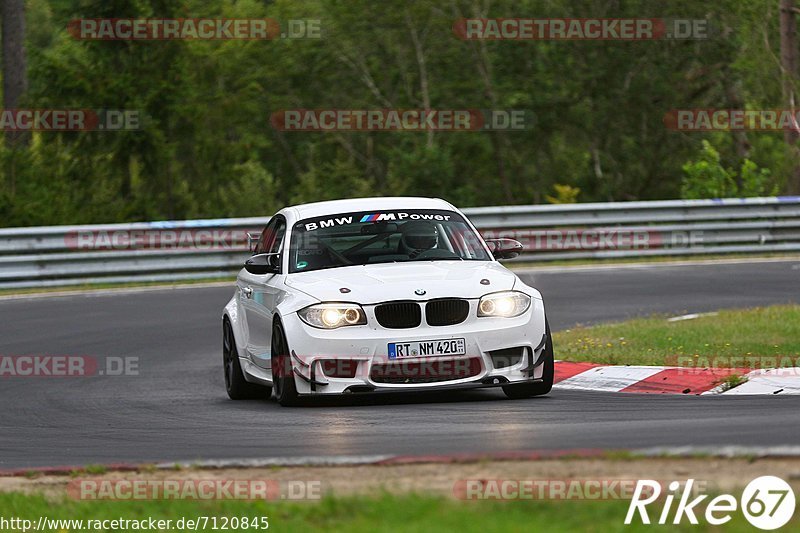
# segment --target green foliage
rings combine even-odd
[[[276,200],[277,187],[274,177],[258,162],[253,160],[234,166],[234,173],[239,175],[230,181],[227,187],[221,191],[221,199],[224,206],[226,215],[234,216],[257,216],[276,211],[282,207]]]
[[[553,187],[555,191],[555,196],[547,195],[546,198],[549,203],[554,204],[567,204],[576,203],[581,190],[579,188],[564,184],[554,184]]]
[[[708,141],[702,140],[702,149],[697,160],[688,162],[682,167],[685,175],[681,189],[682,197],[687,199],[710,198],[720,198],[732,195],[736,189],[734,170],[724,168],[720,162],[720,154]]]
[[[718,198],[738,196],[743,197],[753,197],[769,195],[777,193],[777,187],[770,185],[771,171],[766,168],[761,168],[749,159],[744,159],[738,174],[732,169],[723,167],[719,152],[706,140],[702,140],[702,148],[696,160],[688,162],[683,166],[684,176],[681,189],[682,197],[686,199]]]
[[[170,529],[177,530],[177,521],[190,522],[198,527],[181,527],[180,531],[203,531],[222,530],[222,524],[235,524],[244,520],[257,523],[260,527],[229,528],[230,531],[260,531],[269,530],[302,531],[322,530],[332,532],[361,533],[409,533],[425,531],[491,532],[526,531],[536,522],[547,524],[547,531],[555,533],[618,531],[643,532],[653,531],[654,526],[635,520],[631,525],[622,525],[629,503],[625,498],[588,501],[542,498],[523,492],[519,501],[501,501],[491,489],[485,489],[477,495],[486,497],[463,501],[437,488],[415,493],[399,489],[393,482],[394,478],[386,477],[385,487],[369,495],[327,494],[317,501],[224,500],[201,501],[189,499],[166,499],[143,501],[78,500],[60,496],[46,496],[40,492],[9,492],[0,494],[0,507],[9,515],[36,524],[40,516],[49,520],[82,520],[84,528],[99,521],[108,524],[115,520],[146,521],[172,520]],[[724,529],[731,532],[751,532],[753,528],[741,513],[735,512]],[[684,520],[682,524],[668,526],[670,531],[683,532],[714,531],[713,526],[691,524]],[[617,461],[630,460],[632,456],[619,453],[611,457]],[[796,515],[786,530],[796,529],[798,520]],[[725,474],[734,467],[719,461]],[[480,465],[487,470],[493,465]],[[342,475],[356,475],[345,471]]]
[[[0,152],[0,226],[264,215],[288,203],[354,196],[405,194],[442,197],[460,206],[542,202],[578,201],[596,201],[771,194],[781,189],[794,161],[777,132],[747,132],[748,160],[740,161],[729,133],[681,134],[665,128],[662,119],[670,109],[725,107],[775,108],[781,106],[776,5],[773,0],[722,0],[713,4],[679,0],[669,3],[641,0],[599,6],[593,1],[498,0],[487,4],[470,0],[397,2],[313,0],[181,0],[27,0],[29,85],[25,108],[136,109],[144,117],[141,131],[37,133],[28,149]],[[453,35],[453,21],[460,17],[519,17],[529,13],[544,17],[637,17],[647,15],[710,20],[723,34],[695,41],[464,41]],[[526,130],[499,132],[282,132],[270,127],[270,114],[285,109],[420,109],[428,105],[433,109],[520,109],[533,118]],[[65,31],[68,21],[83,17],[187,17],[274,18],[284,26],[289,19],[320,19],[323,38],[258,41],[79,41]],[[709,140],[718,156],[704,150],[696,156],[698,140]],[[742,102],[730,103],[734,92]]]
[[[777,187],[769,188],[769,182],[771,175],[771,171],[766,168],[760,168],[751,160],[745,159],[742,164],[740,171],[741,187],[739,191],[739,196],[744,197],[755,197],[760,196],[773,195],[777,193]]]

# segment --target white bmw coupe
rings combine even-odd
[[[297,405],[306,397],[343,394],[501,387],[508,397],[517,399],[546,394],[552,389],[555,358],[541,294],[496,261],[517,256],[522,244],[510,239],[483,240],[469,220],[454,205],[437,198],[384,197],[329,201],[286,207],[273,216],[259,238],[237,279],[236,290],[223,313],[223,359],[226,388],[230,399],[266,398],[273,388],[280,405]]]

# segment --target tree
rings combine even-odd
[[[2,49],[3,71],[3,100],[5,109],[12,109],[17,107],[27,88],[26,57],[24,44],[25,34],[25,15],[24,0],[1,0],[0,5],[0,17],[2,17]],[[7,146],[14,151],[18,148],[28,145],[30,137],[26,132],[7,130],[6,135]],[[16,186],[15,180],[16,172],[16,154],[12,152],[8,162],[7,172],[9,181],[9,188],[13,196]]]
[[[780,56],[783,75],[783,92],[784,100],[788,105],[794,115],[796,111],[796,96],[795,85],[798,73],[797,27],[795,18],[797,11],[794,5],[794,0],[780,0]],[[795,161],[787,187],[789,193],[800,193],[800,152],[797,148],[796,143],[800,134],[797,127],[784,130],[784,140],[791,148]]]

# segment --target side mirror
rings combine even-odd
[[[252,274],[257,275],[275,274],[280,273],[280,253],[268,253],[266,254],[262,254],[254,255],[245,262],[244,267],[246,271]]]
[[[486,240],[486,243],[495,259],[499,260],[516,258],[523,250],[523,245],[518,241],[507,238],[499,238]]]

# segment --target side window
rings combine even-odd
[[[264,229],[260,237],[253,253],[255,255],[266,253],[271,247],[274,240],[275,230],[278,223],[278,218],[273,218]]]
[[[281,217],[274,217],[265,228],[258,242],[254,251],[254,255],[266,253],[279,252],[282,244],[286,229],[286,221]]]
[[[281,251],[282,245],[286,231],[286,224],[284,220],[280,219],[276,225],[275,233],[273,241],[271,245],[268,249],[267,253],[277,253]]]

